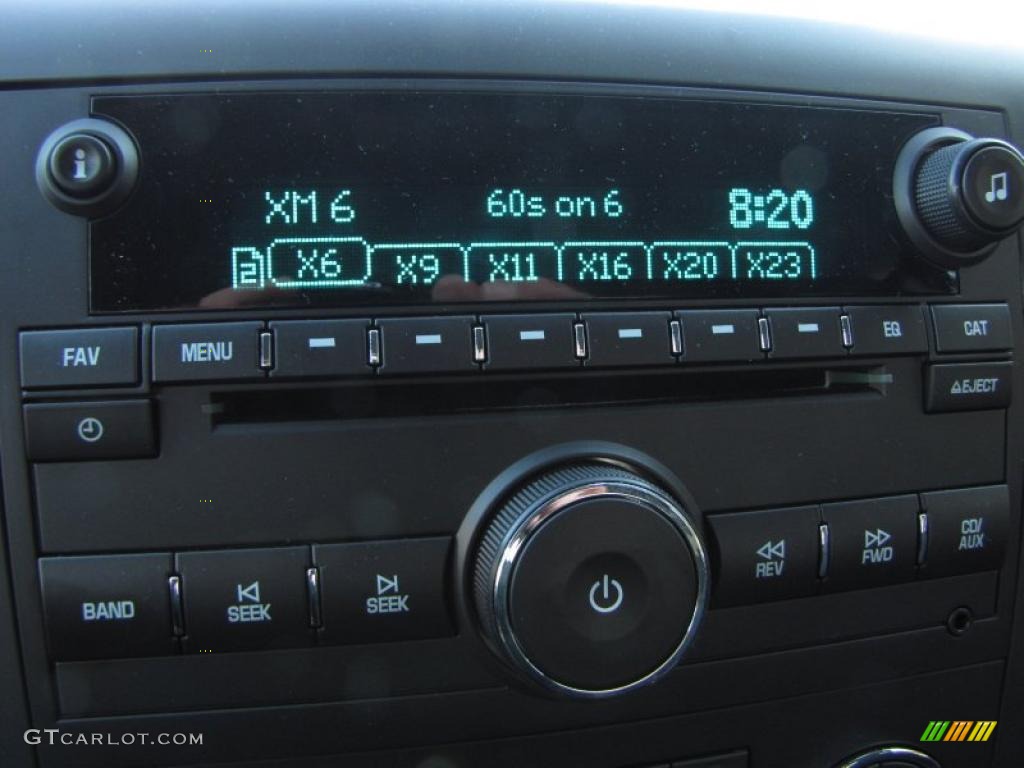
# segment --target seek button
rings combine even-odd
[[[355,643],[397,641],[438,637],[452,634],[445,597],[446,572],[450,539],[444,537],[378,542],[320,545],[314,546],[314,560],[320,571],[323,626],[320,632],[321,640],[328,643]]]

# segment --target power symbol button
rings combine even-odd
[[[589,602],[594,611],[603,614],[612,613],[619,609],[623,602],[624,592],[620,583],[616,579],[610,578],[608,574],[604,574],[602,578],[593,584],[589,593]]]

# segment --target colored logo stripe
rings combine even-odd
[[[958,742],[968,741],[979,742],[988,741],[996,726],[998,721],[930,721],[921,737],[921,742],[933,742],[937,741]]]
[[[988,740],[995,728],[997,721],[978,721],[968,737],[967,741],[972,741],[983,742]]]
[[[941,740],[946,731],[950,725],[949,721],[931,721],[928,725],[921,737],[921,741],[925,742]]]
[[[974,721],[954,721],[946,735],[943,741],[963,741],[969,732],[970,728],[974,725]]]

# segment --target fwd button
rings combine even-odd
[[[830,564],[826,586],[830,590],[854,589],[892,584],[914,579],[918,543],[917,532],[918,499],[913,495],[894,497],[828,504],[822,506],[823,518],[830,532],[831,548]]]

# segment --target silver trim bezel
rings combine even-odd
[[[518,668],[547,690],[577,698],[600,699],[618,695],[652,683],[674,668],[691,644],[707,609],[710,589],[709,559],[699,533],[683,507],[671,497],[643,484],[617,479],[608,481],[584,481],[578,486],[560,489],[555,493],[537,501],[516,521],[504,538],[493,570],[492,597],[496,629],[501,646]],[[532,662],[520,644],[512,627],[510,603],[511,580],[525,545],[550,519],[574,504],[593,498],[619,499],[640,505],[662,515],[676,528],[693,557],[696,574],[697,591],[694,610],[681,641],[667,658],[643,677],[625,685],[606,689],[584,689],[563,683],[551,677]]]
[[[836,768],[873,768],[880,763],[887,761],[910,761],[919,768],[940,768],[939,763],[923,752],[903,747],[885,747],[864,753],[839,764]]]

